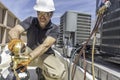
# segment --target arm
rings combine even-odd
[[[33,60],[34,59],[37,57],[42,55],[43,54],[55,43],[56,39],[50,36],[48,36],[42,44],[38,46],[35,50],[33,50],[30,54]]]
[[[22,26],[18,25],[17,25],[9,31],[9,35],[10,41],[8,44],[8,49],[13,53],[16,55],[18,55],[18,50],[19,52],[18,47],[17,45],[21,45],[19,48],[23,46],[24,44],[24,42],[20,39],[18,38],[20,38],[20,34],[24,31],[24,28]]]
[[[20,34],[24,31],[26,31],[24,29],[21,25],[17,25],[9,31],[9,35],[10,39],[19,39],[20,38]]]

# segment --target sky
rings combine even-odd
[[[89,14],[92,15],[92,23],[95,19],[95,14],[96,4],[96,0],[54,0],[55,6],[56,9],[52,18],[52,22],[56,24],[60,24],[60,17],[67,11],[73,11],[81,13]],[[36,12],[33,8],[34,4],[35,6],[36,0],[0,0],[13,14],[21,20],[21,21],[30,16],[36,16]]]

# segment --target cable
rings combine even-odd
[[[93,80],[95,80],[95,76],[94,65],[94,56],[95,46],[96,38],[96,34],[95,32],[94,36],[92,49],[92,70]]]
[[[95,24],[94,29],[93,28],[92,32],[86,42],[87,43],[84,43],[83,47],[76,58],[72,69],[72,74],[74,75],[75,74],[75,70],[74,70],[76,66],[75,64],[78,62],[80,56],[82,55],[83,51],[84,49],[85,51],[86,46],[93,35],[95,32],[96,34],[96,32],[98,29],[99,25],[103,18],[103,16],[104,14],[107,9],[108,8],[109,8],[111,4],[110,1],[106,1],[105,5],[100,8],[98,12],[98,15],[97,20]],[[72,79],[74,79],[74,76],[72,76]],[[86,70],[85,71],[86,73]],[[85,78],[84,77],[84,79],[85,79]]]
[[[84,76],[84,80],[86,80],[86,63],[87,65],[85,55],[85,49],[83,52],[83,58],[84,62],[83,60],[84,64],[84,71],[85,69]]]
[[[73,54],[71,54],[70,62],[68,68],[68,80],[71,80],[71,70],[72,62],[77,51],[81,49],[83,47],[81,46],[79,47],[75,50]]]
[[[99,15],[101,16],[98,16],[97,21],[93,30],[88,39],[83,45],[83,46],[78,55],[79,56],[77,56],[72,69],[72,74],[75,74],[75,70],[74,70],[76,66],[75,64],[78,62],[80,56],[82,55],[83,51],[84,49],[85,51],[86,46],[88,43],[90,39],[95,32],[96,31],[98,30],[98,26],[100,23],[103,17],[104,16]],[[74,76],[71,77],[74,79]],[[86,70],[85,71],[86,73]]]
[[[16,70],[14,68],[13,70],[14,74],[16,78],[16,80],[20,80],[20,79]]]

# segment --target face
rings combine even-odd
[[[41,12],[37,11],[38,20],[41,27],[41,28],[45,28],[45,27],[49,22],[51,18],[53,13],[51,12]]]

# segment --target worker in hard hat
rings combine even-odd
[[[22,66],[26,66],[27,65],[37,58],[39,58],[38,66],[42,69],[42,74],[44,75],[45,79],[46,80],[63,80],[63,78],[65,74],[66,73],[64,64],[55,56],[54,52],[51,48],[51,46],[55,43],[59,33],[59,27],[51,22],[51,18],[55,10],[54,4],[53,0],[37,0],[35,6],[33,7],[34,9],[37,13],[37,17],[29,17],[23,21],[21,22],[9,31],[9,33],[11,40],[8,44],[8,48],[14,53],[14,50],[13,50],[16,44],[20,42],[24,42],[19,37],[22,32],[26,31],[27,33],[27,50],[29,53],[30,54],[24,56],[28,56],[30,59],[27,60],[29,61],[23,62],[21,64]]]

